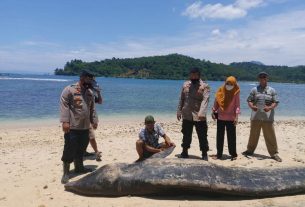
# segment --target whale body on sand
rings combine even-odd
[[[154,158],[143,161],[129,164],[125,163],[117,163],[105,165],[92,173],[76,181],[65,184],[65,190],[79,194],[89,196],[118,196],[135,195],[139,196],[148,195],[167,195],[171,194],[194,195],[225,195],[255,197],[267,197],[288,195],[305,193],[305,167],[279,168],[253,168],[253,169],[238,167],[226,167],[196,159],[181,159],[173,158],[169,159],[159,158]]]

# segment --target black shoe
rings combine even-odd
[[[253,154],[253,152],[249,152],[247,149],[246,151],[242,152],[242,155],[247,156],[252,156]]]
[[[208,161],[208,156],[206,152],[203,152],[202,155],[202,160]]]
[[[68,174],[64,174],[62,177],[61,182],[63,184],[65,184],[69,182],[69,178]]]
[[[237,159],[237,156],[231,156],[231,161],[233,161]]]
[[[63,175],[61,181],[62,184],[65,184],[69,182],[69,174],[70,164],[65,162],[63,164]]]
[[[189,157],[188,152],[188,150],[187,149],[183,149],[182,153],[180,154],[179,158],[188,158]]]

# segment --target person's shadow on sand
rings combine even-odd
[[[270,159],[272,158],[268,156],[255,153],[252,155],[245,155],[247,156],[243,155],[243,156],[249,159],[256,158],[257,160],[261,160]]]
[[[85,173],[75,173],[74,169],[72,169],[69,174],[69,178],[71,179],[76,177],[82,175],[90,173],[91,172]],[[86,165],[85,167],[93,170],[94,172],[96,170],[98,166],[96,165]]]
[[[188,158],[182,158],[180,154],[176,154],[175,157],[182,159],[203,159],[199,156],[193,155],[189,155]]]

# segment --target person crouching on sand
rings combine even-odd
[[[172,146],[176,146],[165,133],[163,129],[159,124],[155,122],[154,117],[150,115],[149,115],[145,117],[145,127],[141,129],[141,130],[139,134],[139,138],[136,143],[136,149],[139,156],[139,159],[136,161],[140,161],[151,156],[156,153],[163,151],[163,150]],[[160,136],[164,138],[165,142],[159,143],[159,138]]]
[[[225,130],[226,128],[229,153],[231,156],[231,160],[236,160],[237,156],[236,147],[236,126],[238,122],[238,116],[240,112],[240,89],[238,85],[235,77],[231,76],[226,79],[225,84],[220,87],[216,93],[216,96],[212,110],[212,116],[213,120],[217,120],[217,134],[216,136],[217,154],[212,156],[213,159],[221,159],[223,154],[224,136]]]

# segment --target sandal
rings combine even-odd
[[[102,158],[102,156],[101,152],[97,152],[96,155],[96,161],[102,161],[101,156]]]

